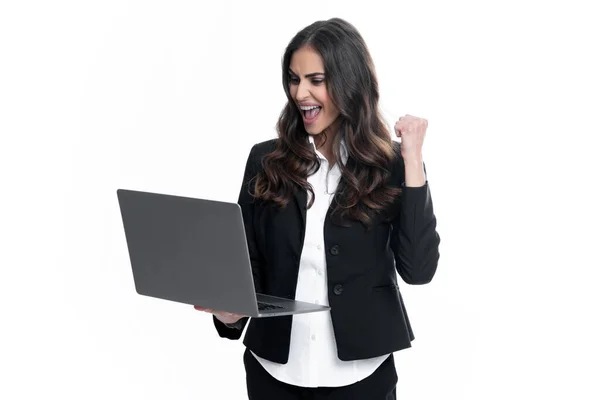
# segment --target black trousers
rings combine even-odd
[[[271,376],[246,348],[243,356],[246,373],[246,380],[248,396],[250,400],[338,400],[396,400],[396,385],[398,380],[393,355],[389,356],[373,374],[366,378],[350,385],[338,387],[328,387],[308,388],[295,386],[279,381]]]

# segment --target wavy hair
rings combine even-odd
[[[350,219],[360,221],[367,227],[371,224],[374,214],[385,210],[401,192],[400,188],[386,186],[394,156],[393,141],[378,109],[379,89],[372,58],[362,37],[354,26],[338,17],[323,21],[317,21],[298,32],[289,43],[282,58],[282,84],[288,100],[279,117],[277,125],[278,140],[274,151],[266,155],[262,160],[263,170],[255,177],[254,198],[272,202],[283,208],[292,198],[295,190],[303,189],[311,193],[309,208],[314,204],[314,190],[307,180],[310,172],[318,170],[320,162],[307,138],[301,114],[290,93],[289,70],[291,59],[294,52],[304,46],[309,46],[323,58],[326,85],[328,94],[340,112],[340,131],[333,136],[333,150],[336,160],[340,160],[340,143],[344,139],[348,152],[348,159],[345,166],[340,162],[341,177],[333,204],[332,217],[339,217],[339,225],[348,226],[343,220]]]

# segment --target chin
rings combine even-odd
[[[321,134],[324,130],[326,128],[320,127],[316,127],[312,126],[308,128],[305,127],[306,132],[311,135],[317,135]]]

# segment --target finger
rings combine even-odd
[[[203,311],[205,312],[212,313],[213,310],[208,308],[198,306],[194,306],[195,309],[199,311]]]

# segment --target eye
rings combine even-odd
[[[316,80],[312,80],[312,82],[314,85],[318,85],[322,83],[323,83],[324,80],[322,79],[314,79]]]
[[[288,81],[290,84],[294,84],[298,83],[298,79],[294,77],[290,76],[288,77]]]

